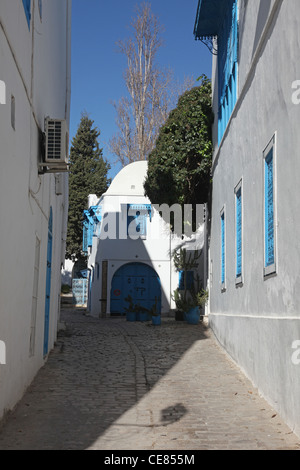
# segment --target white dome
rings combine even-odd
[[[105,195],[115,195],[122,196],[137,195],[144,196],[144,187],[143,187],[147,172],[148,162],[146,161],[138,161],[127,165],[116,175],[107,191],[106,191]]]

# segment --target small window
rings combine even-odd
[[[142,238],[146,238],[147,232],[147,218],[149,217],[151,222],[151,205],[145,204],[128,204],[127,209],[128,210],[127,215],[127,234],[130,238],[135,239]]]
[[[264,275],[267,276],[276,272],[276,261],[275,257],[276,247],[275,218],[275,163],[274,159],[275,139],[275,135],[263,153],[264,157]]]
[[[29,30],[30,29],[31,11],[31,0],[22,0],[23,2],[24,9],[28,25]]]
[[[225,291],[225,284],[226,276],[225,278],[226,260],[226,255],[225,251],[226,247],[226,242],[225,237],[226,239],[225,228],[226,230],[225,223],[225,208],[223,208],[220,215],[221,215],[221,266],[221,289]]]
[[[242,186],[242,182],[240,182],[235,189],[235,195],[236,217],[236,284],[241,284],[242,282],[242,247],[243,249],[242,242]]]
[[[12,94],[11,96],[11,125],[14,130],[15,130],[15,98]]]
[[[38,0],[38,5],[40,18],[42,21],[42,0]]]

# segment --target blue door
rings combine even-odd
[[[51,282],[52,257],[52,218],[52,206],[50,209],[50,213],[48,225],[48,235],[47,258],[46,284],[45,308],[44,336],[44,357],[48,352],[49,328],[50,304]]]
[[[125,299],[130,294],[134,304],[138,304],[149,309],[156,303],[156,309],[157,313],[161,313],[161,285],[159,277],[153,268],[148,265],[141,263],[130,263],[121,267],[115,274],[112,280],[110,302],[111,300],[110,311],[112,315],[125,315],[125,309],[129,306]]]

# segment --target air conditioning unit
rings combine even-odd
[[[45,120],[45,163],[49,166],[56,166],[59,168],[61,164],[66,165],[68,162],[68,135],[67,124],[65,120],[53,119],[47,117]]]

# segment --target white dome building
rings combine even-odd
[[[182,244],[182,239],[174,238],[170,232],[169,227],[162,219],[149,200],[144,194],[144,183],[147,172],[147,161],[140,161],[129,164],[116,175],[107,191],[102,196],[97,204],[90,207],[88,216],[92,222],[90,229],[87,233],[85,250],[88,255],[89,287],[89,297],[88,308],[93,316],[124,315],[128,303],[125,299],[130,295],[134,303],[150,309],[156,304],[156,311],[167,315],[173,306],[172,297],[173,292],[178,286],[178,273],[174,270],[171,256],[173,249],[178,243]],[[94,200],[91,195],[90,201]]]

